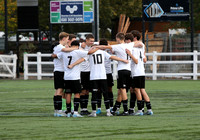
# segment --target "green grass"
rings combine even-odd
[[[41,80],[43,81],[31,80],[26,81],[20,80],[0,80],[0,140],[7,139],[48,139],[129,139],[175,139],[200,139],[200,81],[146,81],[146,90],[150,97],[154,114],[153,116],[139,116],[117,117],[118,116],[111,117],[99,116],[96,118],[90,118],[86,117],[82,118],[75,118],[53,117],[53,102],[52,98],[54,93],[53,84],[53,80]],[[114,88],[114,92],[116,93],[116,88]],[[91,110],[90,105],[88,110]],[[103,110],[105,112],[104,107]]]

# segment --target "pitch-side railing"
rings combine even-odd
[[[198,73],[198,64],[200,64],[200,61],[198,60],[198,56],[200,56],[200,52],[195,51],[193,52],[183,52],[174,53],[176,52],[170,53],[158,53],[155,51],[152,53],[146,53],[146,56],[149,58],[146,64],[144,65],[151,65],[152,69],[151,70],[146,72],[146,76],[148,77],[152,77],[153,80],[157,80],[157,77],[175,77],[180,76],[191,77],[194,79],[192,80],[197,80],[200,75],[200,73]],[[42,71],[42,66],[45,65],[53,65],[53,62],[47,61],[42,61],[42,58],[47,57],[51,57],[51,54],[42,54],[39,52],[36,54],[24,54],[24,79],[26,80],[31,76],[37,77],[38,80],[40,80],[45,76],[49,77],[53,76],[53,70],[52,68],[52,72],[47,73]],[[191,64],[192,71],[182,72],[183,73],[175,72],[170,73],[164,71],[158,72],[158,65],[162,65],[163,64],[168,64],[166,65],[175,64],[187,64],[185,65]],[[190,56],[188,57],[192,59],[184,60],[174,60],[170,59],[166,61],[159,59],[158,58],[163,56],[167,56],[171,57],[176,56]],[[113,72],[113,76],[115,80],[117,76],[117,62],[113,60],[112,64]],[[35,72],[29,72],[29,65],[36,65],[37,69],[37,71]],[[36,59],[36,61],[29,61],[28,57],[35,57]]]
[[[16,78],[16,71],[17,55],[15,54],[13,55],[0,55],[0,77],[10,77],[14,79]]]

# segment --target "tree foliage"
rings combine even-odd
[[[17,1],[15,0],[7,0],[7,7],[8,19],[7,17],[8,21],[8,30],[12,32],[15,32],[17,28]],[[1,24],[0,28],[0,31],[4,31],[5,29],[5,13],[4,4],[4,0],[1,0],[0,3],[0,26]]]

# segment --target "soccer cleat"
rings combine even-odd
[[[71,117],[73,115],[71,113],[67,113],[66,117]]]
[[[129,113],[128,112],[124,112],[118,115],[119,116],[129,116]]]
[[[130,108],[128,112],[130,113],[128,114],[131,114],[135,113],[135,111],[131,109]]]
[[[97,117],[96,112],[92,112],[92,113],[87,116],[90,117],[96,117],[96,115]]]
[[[110,107],[110,112],[114,111],[113,110],[113,107]]]
[[[153,115],[153,111],[148,111],[143,114],[145,115]]]
[[[80,115],[89,115],[91,113],[87,110],[82,110],[80,113]]]
[[[98,109],[96,113],[97,114],[101,114],[101,109]]]
[[[139,111],[138,111],[132,115],[136,116],[143,116],[143,112]]]
[[[67,116],[64,112],[60,111],[62,112],[58,111],[57,113],[57,117],[66,117]]]
[[[107,116],[109,117],[112,116],[114,115],[110,113],[112,112],[107,112],[106,115]]]
[[[84,117],[78,113],[75,113],[71,116],[74,117]]]
[[[55,110],[54,113],[54,117],[57,117],[57,110]]]

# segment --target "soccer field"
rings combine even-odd
[[[53,100],[52,98],[54,93],[53,84],[53,80],[43,80],[39,81],[35,80],[30,80],[26,81],[22,80],[0,80],[0,140],[7,139],[48,139],[129,139],[186,139],[200,139],[200,81],[180,80],[182,81],[146,81],[146,90],[150,97],[152,106],[154,112],[154,116],[122,116],[120,117],[116,116],[112,117],[100,116],[93,118],[86,117],[82,118],[53,117]],[[114,87],[115,98],[116,96],[116,87]],[[105,112],[104,104],[102,104],[104,114]],[[89,105],[89,109],[91,112],[91,108]]]

